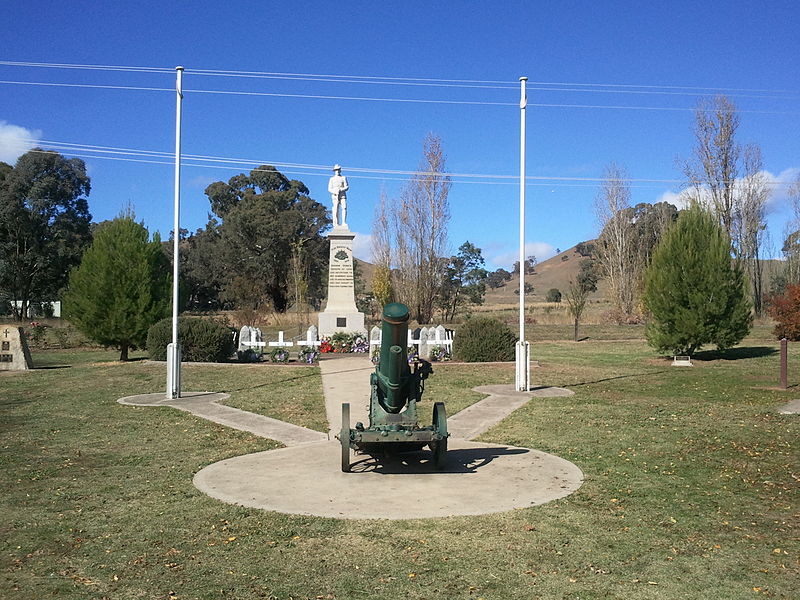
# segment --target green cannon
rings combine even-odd
[[[370,378],[371,390],[368,428],[359,422],[350,429],[350,403],[342,403],[342,428],[339,436],[342,453],[341,471],[350,472],[350,458],[351,448],[374,456],[420,450],[427,445],[433,453],[433,462],[438,469],[444,465],[448,438],[445,406],[441,401],[434,404],[432,426],[419,426],[417,414],[417,404],[422,398],[425,381],[433,371],[428,361],[418,359],[413,362],[413,368],[409,365],[407,347],[409,308],[402,303],[389,303],[383,308],[380,360]]]

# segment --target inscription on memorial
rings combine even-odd
[[[0,354],[0,362],[13,362],[13,355],[9,354]]]
[[[352,288],[354,284],[352,260],[348,252],[343,248],[332,252],[334,259],[330,264],[329,269],[329,287],[342,288]]]
[[[10,349],[10,342],[4,341],[2,343],[2,351],[9,351]]]

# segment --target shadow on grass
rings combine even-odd
[[[779,350],[773,347],[761,346],[755,346],[753,347],[738,347],[725,350],[710,350],[698,352],[691,358],[701,361],[726,360],[738,360],[752,358],[758,358],[778,354]]]
[[[644,373],[637,373],[604,378],[565,385],[564,387],[569,388],[589,385],[622,379],[643,377],[648,376],[662,374],[668,372],[667,370],[660,370],[658,371],[652,371]]]
[[[255,385],[246,386],[238,388],[233,388],[223,391],[228,392],[239,392],[247,390],[266,389],[275,386],[279,386],[283,384],[308,378],[315,377],[319,377],[319,373],[312,372],[309,373],[292,377],[288,377],[274,381],[264,383]]]
[[[396,454],[376,455],[356,454],[351,466],[351,472],[372,472],[380,474],[406,474],[410,475],[431,474],[473,473],[478,469],[485,466],[500,457],[528,453],[529,449],[498,446],[497,447],[457,449],[449,450],[446,455],[444,468],[438,469],[434,465],[432,452],[424,450]]]

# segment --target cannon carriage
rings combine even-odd
[[[356,423],[354,428],[350,428],[350,403],[342,403],[342,428],[339,436],[342,454],[341,468],[343,472],[350,472],[350,450],[357,450],[370,455],[383,455],[420,450],[428,445],[433,454],[433,462],[438,469],[444,465],[448,438],[446,413],[444,403],[438,402],[434,404],[432,424],[428,426],[421,426],[418,421],[417,404],[422,398],[425,382],[433,371],[428,361],[417,359],[409,366],[407,346],[409,308],[402,303],[390,303],[385,306],[382,313],[382,332],[379,361],[370,377],[371,393],[369,408],[369,424],[366,428],[362,423]]]

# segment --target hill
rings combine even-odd
[[[556,288],[564,294],[568,288],[569,282],[577,277],[580,267],[580,261],[588,257],[580,255],[577,248],[582,244],[578,244],[536,265],[535,273],[526,275],[525,281],[533,286],[533,293],[526,296],[527,300],[539,302],[544,302],[549,289]],[[516,292],[519,288],[519,275],[515,274],[503,287],[495,289],[487,289],[484,306],[497,308],[519,304],[519,298]],[[598,283],[598,291],[589,295],[590,300],[597,300],[605,297],[607,286],[606,282],[602,280]],[[589,245],[594,240],[583,243]]]

